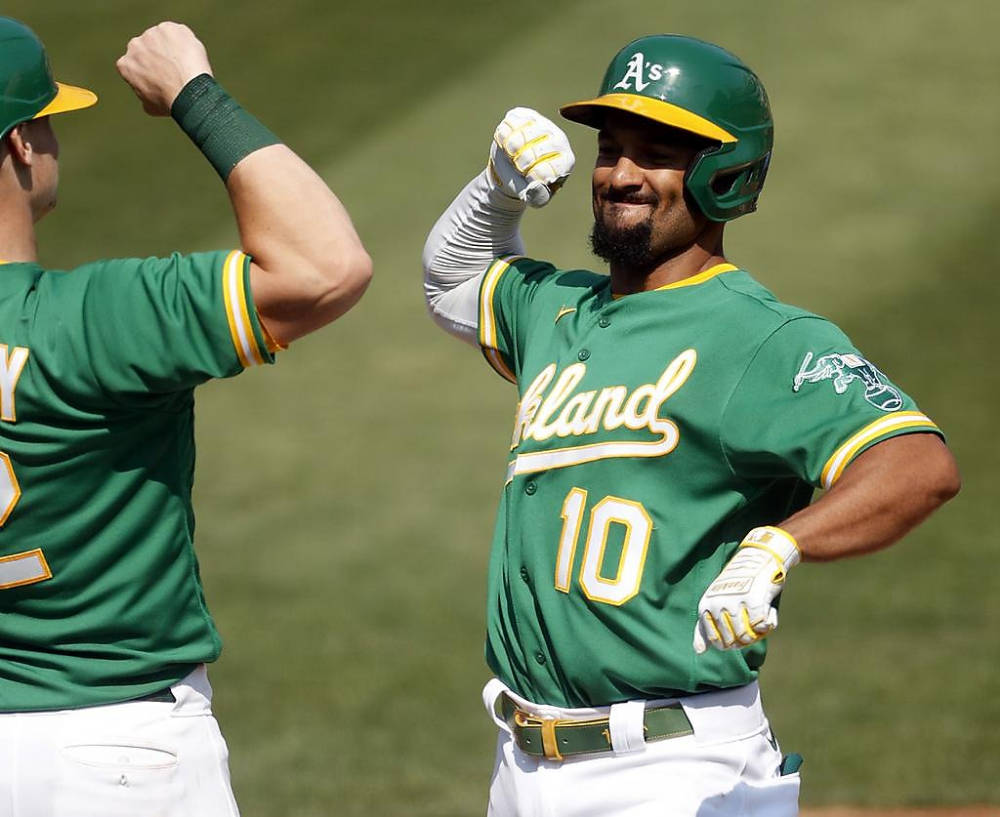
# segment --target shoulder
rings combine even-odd
[[[721,308],[731,313],[738,313],[744,321],[757,328],[755,333],[762,341],[779,337],[837,334],[843,336],[842,332],[830,319],[801,307],[782,301],[744,269],[740,268],[716,279],[726,296],[722,300]]]
[[[717,281],[731,297],[732,304],[765,315],[771,315],[778,324],[801,318],[812,318],[823,321],[827,319],[803,308],[784,302],[743,268],[739,268],[728,274],[718,276]]]
[[[595,290],[608,285],[609,277],[584,269],[562,269],[548,261],[522,256],[512,255],[495,259],[486,273],[486,284],[499,282],[501,278],[507,279],[508,285],[524,284],[535,287],[554,288],[564,290]]]
[[[90,306],[101,308],[100,304],[124,299],[135,301],[170,299],[171,293],[182,289],[190,293],[199,292],[210,298],[228,288],[228,279],[238,283],[243,279],[247,256],[238,251],[213,251],[188,254],[175,253],[165,256],[108,258],[95,260],[67,269],[42,270],[38,282],[40,292],[58,300],[86,298]]]
[[[144,274],[153,274],[169,270],[221,270],[226,264],[244,255],[238,251],[222,250],[184,254],[176,252],[164,256],[105,258],[85,263],[69,270],[52,272],[88,275],[109,275],[135,273]]]
[[[115,314],[120,322],[133,315],[155,313],[158,317],[174,320],[182,313],[219,314],[231,318],[251,312],[250,292],[247,282],[248,257],[240,251],[214,251],[189,254],[176,253],[163,257],[97,259],[66,270],[48,270],[41,273],[36,283],[37,314],[43,317],[49,312],[64,314],[70,309],[90,317]]]

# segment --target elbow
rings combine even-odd
[[[309,333],[314,332],[347,312],[360,300],[372,278],[372,260],[359,242],[348,248],[332,247],[326,252],[304,257],[284,258],[281,265],[265,267],[255,263],[251,271],[254,302],[272,337],[282,345],[286,345]]]
[[[937,507],[952,499],[960,492],[962,485],[961,476],[956,462],[953,456],[949,453],[938,469],[932,490],[933,496]]]
[[[363,247],[359,247],[351,262],[349,271],[346,275],[349,281],[349,286],[359,300],[369,286],[373,276],[373,263],[371,257]]]
[[[341,251],[335,262],[319,269],[315,279],[318,291],[315,300],[318,302],[338,305],[338,312],[345,311],[359,301],[369,286],[373,276],[373,262],[367,252],[360,244],[348,252]]]
[[[924,516],[933,512],[957,495],[961,489],[961,476],[955,459],[947,448],[941,443],[937,455],[923,463],[919,484]]]
[[[421,258],[425,281],[430,279],[433,275],[433,271],[438,253],[440,251],[439,242],[434,240],[434,233],[432,232],[428,237],[423,248]]]

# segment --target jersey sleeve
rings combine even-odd
[[[854,458],[868,448],[893,436],[917,432],[941,433],[935,423],[918,409],[915,403],[879,369],[865,358],[838,328],[822,318],[811,316],[788,320],[760,345],[725,406],[721,427],[721,441],[734,473],[752,477],[793,475],[817,487],[830,488]]]
[[[273,362],[277,345],[270,341],[257,315],[249,284],[250,257],[239,251],[173,255],[167,258],[121,259],[96,262],[49,278],[49,292],[40,298],[35,323],[64,360],[66,378],[78,381],[79,390],[94,390],[123,399],[130,395],[166,394],[186,390],[211,378],[232,376],[250,366]]]
[[[480,287],[479,319],[479,342],[485,358],[500,375],[516,384],[520,370],[532,303],[542,283],[556,271],[552,264],[518,256],[508,256],[495,260],[487,270]]]

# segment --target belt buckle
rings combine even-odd
[[[515,724],[522,727],[540,727],[543,753],[546,759],[560,762],[565,759],[559,751],[555,730],[557,726],[571,723],[572,722],[553,718],[535,717],[517,708],[514,713]]]

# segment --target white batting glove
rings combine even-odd
[[[575,158],[566,135],[557,125],[533,109],[518,107],[508,111],[494,132],[489,161],[489,175],[492,183],[510,197],[519,199],[532,207],[543,207],[573,170]]]
[[[719,650],[744,647],[764,637],[778,626],[777,610],[771,604],[783,587],[788,571],[802,559],[796,540],[782,529],[768,526],[755,528],[747,534],[736,553],[705,592],[700,600],[693,642],[695,652],[702,655],[710,644]]]

